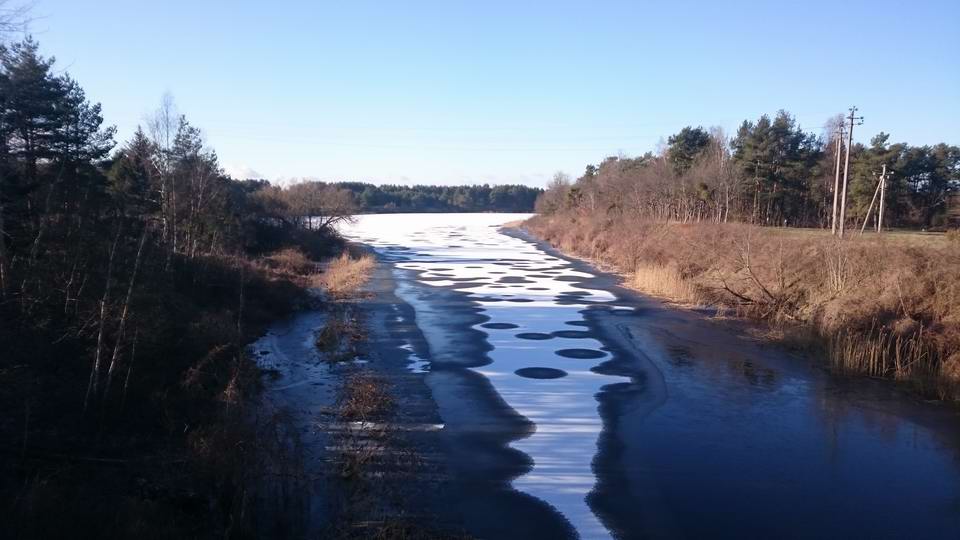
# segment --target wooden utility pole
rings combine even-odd
[[[883,229],[883,220],[885,201],[886,183],[888,175],[886,165],[884,163],[880,180],[880,199],[876,229],[877,233],[881,233]]]
[[[760,181],[759,176],[760,160],[757,160],[755,170],[755,195],[753,217],[753,224],[757,223],[759,208],[759,203]]]
[[[878,195],[880,196],[880,204],[876,226],[876,231],[879,233],[882,229],[883,208],[885,191],[885,185],[888,174],[886,168],[886,164],[883,164],[882,172],[879,176],[877,186],[862,225],[860,232],[861,236],[864,232],[877,199]],[[876,173],[873,174],[876,178]]]
[[[850,107],[850,113],[847,119],[849,120],[848,139],[845,156],[845,160],[843,180],[841,196],[841,202],[839,224],[839,236],[843,239],[845,227],[845,220],[846,198],[848,185],[850,152],[851,150],[853,129],[854,125],[862,125],[863,121],[863,117],[855,117],[857,107]]]
[[[861,228],[860,235],[863,235],[874,205],[881,188],[882,181],[882,177],[878,180],[876,189],[874,194],[872,198],[866,214]],[[876,175],[874,172],[874,178]]]
[[[835,180],[833,191],[833,202],[831,222],[831,233],[835,235],[837,231],[837,221],[838,201],[840,185],[840,165],[841,151],[843,143],[844,127],[843,123],[840,123],[837,128],[837,136],[835,140],[836,147]]]

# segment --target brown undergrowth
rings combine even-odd
[[[678,302],[714,306],[724,312],[763,321],[806,348],[820,351],[830,367],[845,374],[859,374],[894,379],[910,386],[926,397],[955,401],[960,399],[960,243],[941,236],[902,233],[851,235],[841,241],[824,231],[764,228],[740,224],[679,224],[579,215],[537,216],[523,224],[529,231],[566,252],[592,260],[625,274],[627,283],[640,290]]]
[[[332,301],[327,306],[329,315],[323,327],[318,330],[315,337],[315,344],[328,361],[335,362],[351,360],[361,355],[361,349],[366,337],[366,332],[355,305],[363,297],[363,287],[371,277],[376,263],[374,256],[356,245],[349,245],[341,255],[326,262],[320,266],[320,272],[312,276],[311,284],[325,293]]]
[[[354,306],[348,303],[340,303],[330,306],[327,319],[323,327],[316,332],[315,345],[324,354],[324,358],[330,362],[338,362],[352,360],[362,355],[362,350],[366,337],[366,331]]]
[[[348,245],[346,251],[338,257],[326,262],[322,265],[320,273],[316,274],[313,281],[314,285],[324,290],[335,299],[342,299],[356,296],[369,279],[375,266],[375,257],[356,245]]]

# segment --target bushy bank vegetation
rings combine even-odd
[[[916,387],[925,396],[956,400],[960,394],[960,244],[916,235],[858,238],[841,242],[827,232],[766,228],[740,224],[682,224],[577,215],[547,215],[534,218],[525,224],[531,231],[565,251],[604,263],[626,274],[629,286],[680,302],[715,306],[723,312],[766,321],[782,332],[790,342],[811,349],[840,371],[899,379]]]
[[[840,240],[827,229],[789,228],[783,224],[829,227],[834,171],[830,158],[833,142],[802,132],[785,112],[774,118],[744,123],[734,140],[727,140],[719,130],[684,129],[657,155],[608,159],[573,182],[559,175],[537,202],[540,215],[525,224],[532,232],[564,250],[609,265],[628,276],[628,282],[639,289],[682,302],[715,306],[725,311],[769,322],[786,336],[811,348],[838,371],[897,379],[915,387],[922,395],[953,400],[960,398],[960,243],[954,230],[944,235],[916,232],[857,233]],[[850,225],[859,229],[875,189],[872,173],[885,163],[894,173],[885,223],[918,228],[952,228],[960,216],[956,194],[960,186],[960,148],[943,144],[927,147],[888,144],[883,133],[868,147],[856,146],[851,161]]]
[[[222,537],[252,533],[256,524],[253,491],[269,440],[244,408],[259,382],[259,372],[245,353],[245,345],[270,322],[311,301],[305,290],[315,280],[316,260],[340,249],[332,226],[349,217],[344,191],[322,186],[274,187],[265,182],[235,181],[225,175],[198,130],[166,100],[129,142],[116,147],[113,128],[103,126],[100,104],[90,103],[78,83],[62,72],[29,40],[0,48],[0,398],[0,499],[5,537],[68,537],[80,530],[85,537]]]

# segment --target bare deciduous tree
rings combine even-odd
[[[290,221],[300,227],[313,230],[325,230],[335,226],[340,223],[349,222],[357,211],[357,204],[351,191],[336,186],[314,181],[304,181],[290,185],[284,189],[281,196],[287,207],[287,216]]]
[[[173,145],[179,123],[179,115],[171,93],[167,92],[162,96],[160,106],[146,120],[148,131],[157,151],[153,159],[154,171],[159,180],[159,198],[161,205],[161,239],[166,242],[175,234],[174,216],[176,205],[174,190],[171,185],[172,180],[171,161]]]
[[[33,2],[16,4],[7,0],[0,0],[0,43],[5,42],[7,36],[11,34],[25,31],[30,21],[29,14],[33,7]]]

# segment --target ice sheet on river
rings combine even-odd
[[[587,289],[577,284],[593,275],[575,270],[568,262],[548,255],[529,242],[499,233],[500,224],[528,216],[524,215],[492,214],[426,215],[400,220],[388,215],[366,215],[342,231],[349,237],[375,247],[382,255],[395,262],[399,296],[412,305],[432,350],[443,349],[443,336],[430,332],[429,301],[415,291],[423,286],[455,288],[468,294],[490,320],[475,327],[488,335],[490,363],[474,370],[485,376],[508,405],[535,424],[535,432],[511,445],[531,457],[533,469],[513,480],[513,488],[544,500],[558,510],[585,539],[610,536],[585,499],[596,483],[592,465],[603,426],[596,397],[607,385],[628,381],[622,377],[600,374],[593,369],[611,358],[603,345],[584,330],[582,311],[593,305],[612,305],[616,298],[607,291]]]

